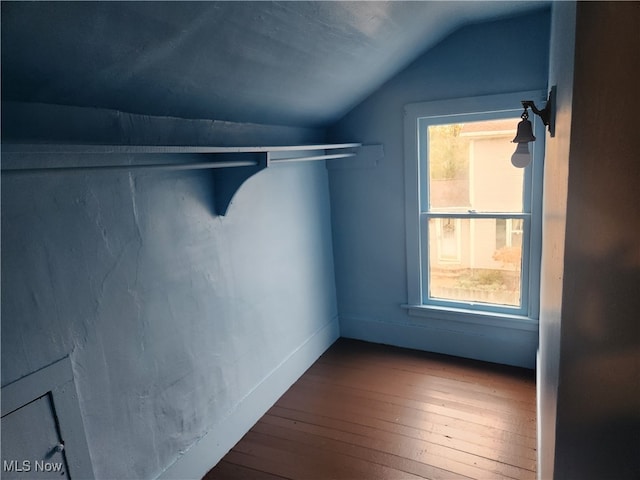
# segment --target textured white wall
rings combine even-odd
[[[212,173],[197,172],[12,174],[2,176],[2,380],[5,385],[70,353],[94,471],[98,478],[154,478],[206,433],[216,437],[216,426],[233,414],[238,404],[293,352],[331,322],[337,322],[326,168],[321,163],[311,163],[272,167],[251,178],[241,187],[225,217],[215,216]],[[295,144],[318,140],[313,131],[249,126],[245,130],[257,141],[269,140]],[[166,143],[180,143],[180,122],[172,121],[174,135],[165,137]],[[145,124],[132,115],[129,119],[143,132]],[[186,123],[184,139],[193,125]],[[232,437],[219,438],[223,445]]]

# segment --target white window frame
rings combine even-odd
[[[513,325],[537,325],[539,313],[539,295],[540,275],[542,184],[545,128],[537,116],[530,115],[537,140],[529,144],[533,162],[524,171],[523,213],[475,214],[464,213],[464,218],[520,218],[524,219],[521,307],[516,307],[460,301],[452,301],[428,298],[428,255],[426,251],[428,236],[427,226],[428,218],[438,217],[432,213],[426,214],[428,207],[426,166],[426,131],[428,125],[517,117],[522,113],[521,100],[532,100],[542,105],[546,99],[546,90],[538,90],[504,94],[408,104],[404,108],[405,159],[405,214],[408,301],[405,306],[411,315],[430,316],[435,313],[441,318],[451,318],[492,323],[504,321]],[[439,216],[457,218],[455,214],[446,213]]]

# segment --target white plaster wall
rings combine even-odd
[[[575,37],[575,2],[554,2],[552,9],[549,85],[557,87],[555,137],[546,137],[543,197],[543,235],[541,273],[539,349],[537,369],[538,423],[538,478],[545,480],[553,478],[553,470],[555,449],[557,388],[559,380],[560,352],[560,329],[562,314],[562,298],[564,274],[565,234],[566,226],[570,144],[573,95],[573,64]]]
[[[94,471],[98,478],[155,478],[206,433],[216,437],[216,426],[233,414],[238,404],[293,352],[324,327],[337,321],[326,171],[323,164],[309,163],[269,168],[249,180],[237,194],[225,218],[213,214],[213,182],[210,172],[114,173],[78,173],[2,176],[2,382],[3,386],[70,353]],[[260,140],[297,144],[321,140],[319,131],[244,126]],[[135,115],[126,117],[141,131],[148,131]],[[174,134],[165,143],[181,143]],[[69,112],[59,108],[61,119]]]

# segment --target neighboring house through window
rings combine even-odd
[[[530,143],[533,160],[524,170],[514,167],[509,160],[516,146],[512,142],[522,111],[520,100],[539,98],[545,92],[523,92],[511,94],[412,104],[405,106],[405,152],[407,264],[409,295],[407,307],[412,310],[447,309],[470,315],[478,312],[534,320],[538,318],[539,272],[541,233],[540,213],[544,135],[541,124],[536,125],[538,141]]]

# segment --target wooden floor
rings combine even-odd
[[[205,480],[224,479],[416,479],[535,479],[536,447],[535,377],[532,371],[353,341],[340,339],[297,381],[222,460],[205,476]]]

